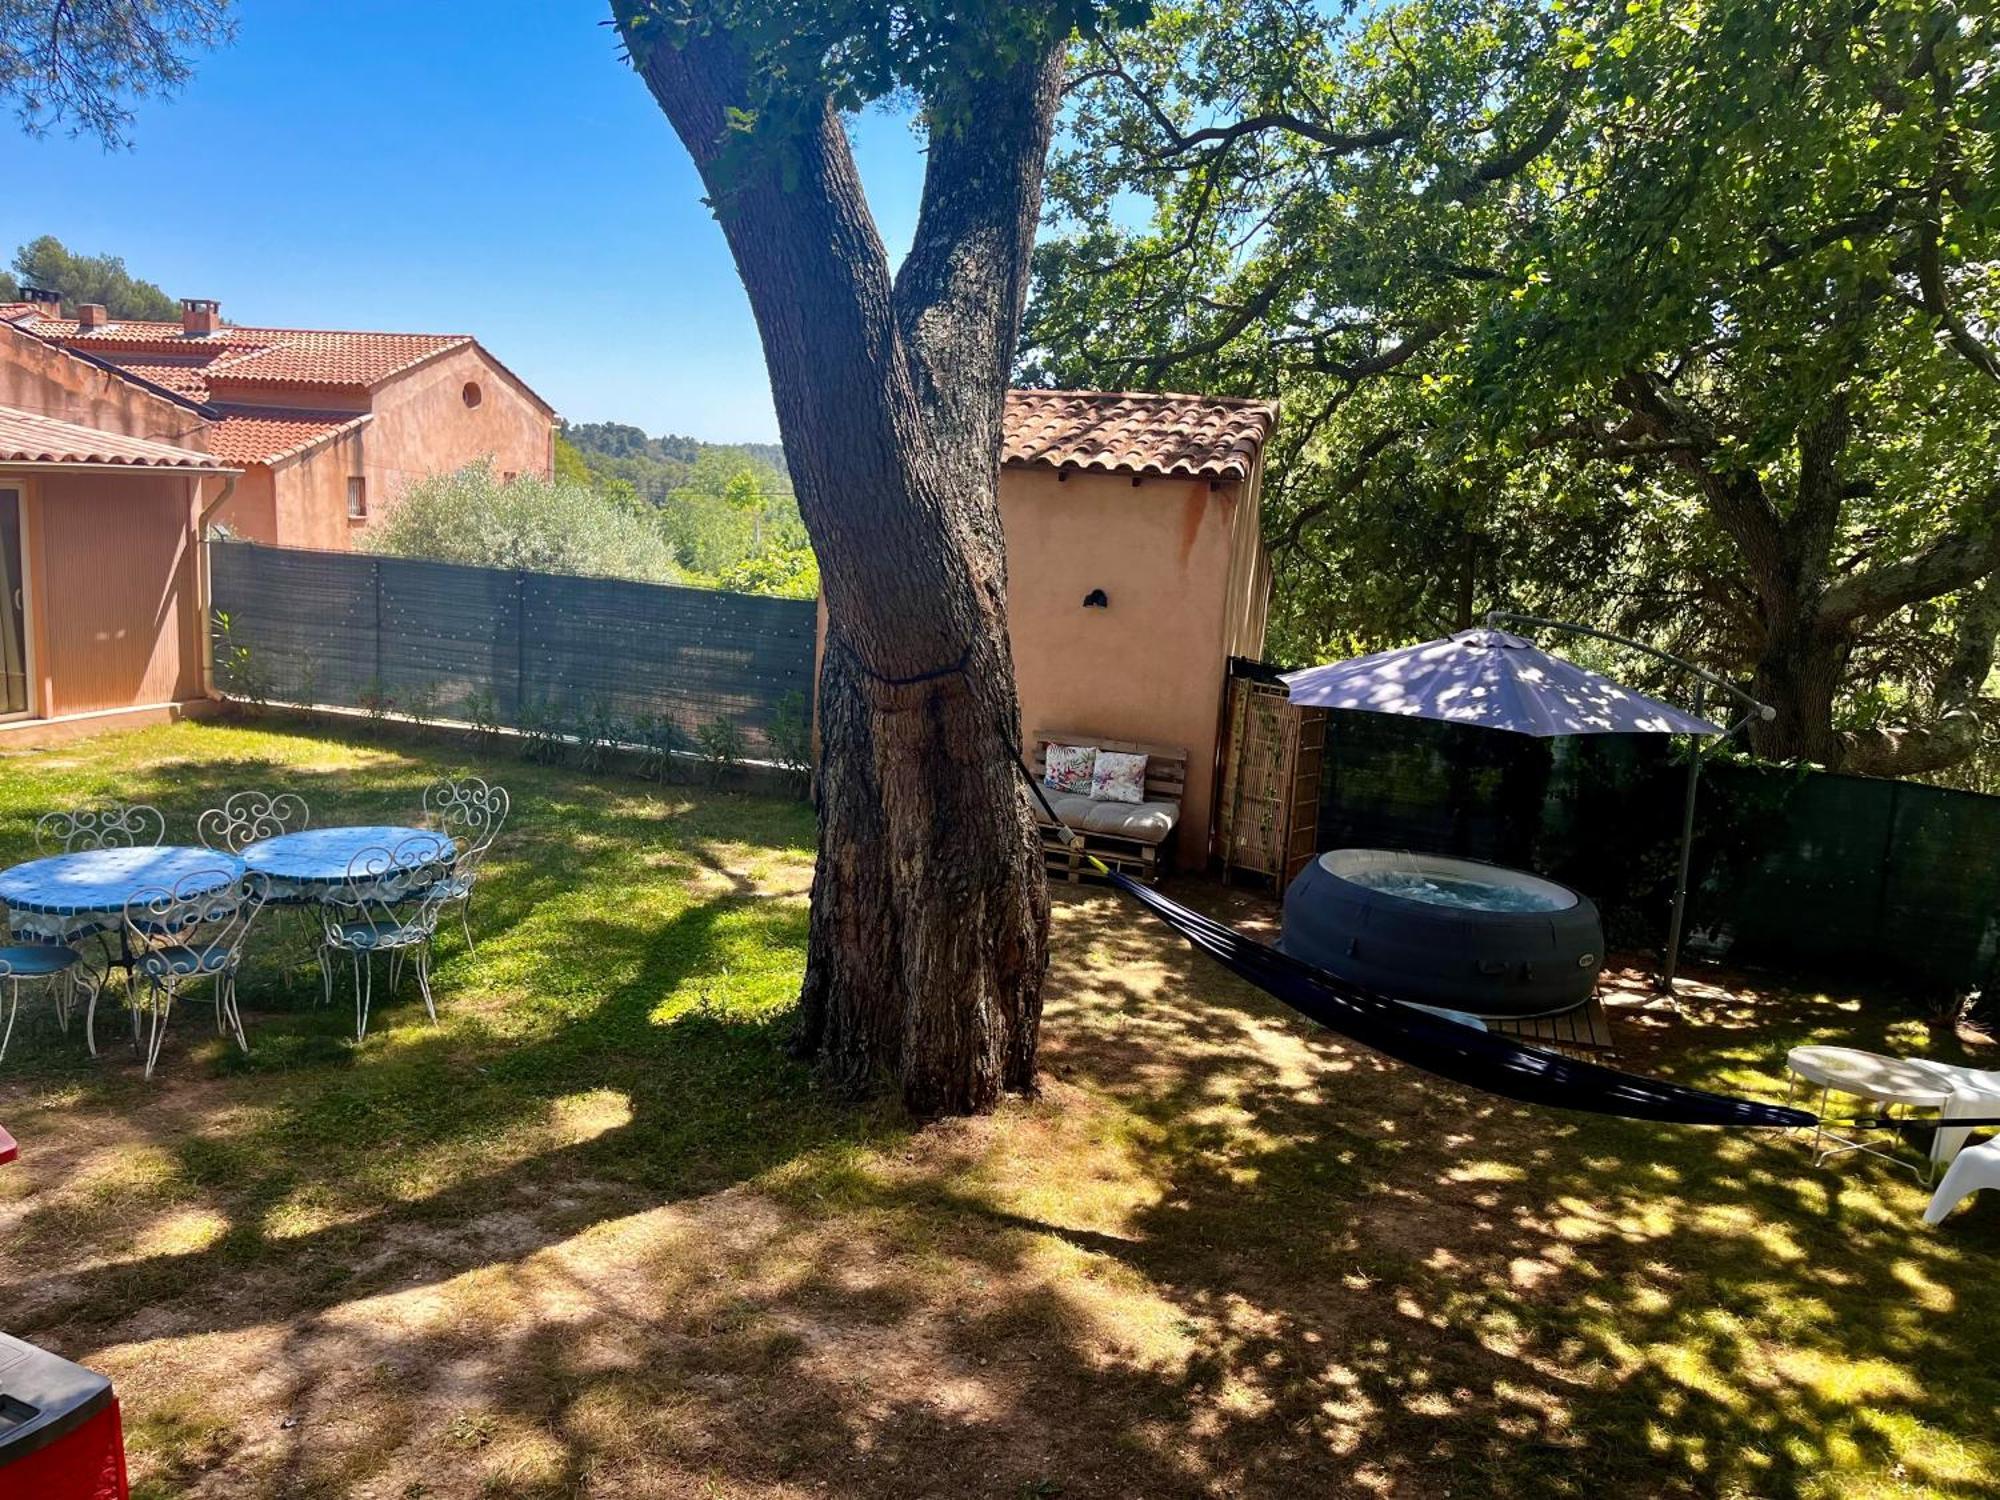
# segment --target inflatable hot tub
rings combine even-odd
[[[1370,849],[1343,849],[1325,853],[1304,868],[1285,892],[1281,949],[1380,995],[1494,1020],[1558,1014],[1587,1002],[1601,968],[1603,944],[1599,914],[1587,897],[1539,876],[1466,859]]]

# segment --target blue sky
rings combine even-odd
[[[225,317],[244,323],[473,333],[573,420],[616,420],[720,441],[777,437],[757,336],[731,262],[682,149],[636,76],[618,60],[604,5],[587,0],[502,0],[473,7],[391,0],[240,0],[237,44],[201,60],[195,80],[178,99],[142,103],[129,151],[108,154],[92,141],[28,137],[0,123],[0,172],[13,187],[0,228],[0,257],[38,233],[53,233],[74,250],[123,254],[129,269],[175,295],[220,297]],[[857,152],[886,242],[899,254],[913,226],[922,165],[917,144],[904,121],[878,113],[855,124]]]

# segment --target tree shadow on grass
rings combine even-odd
[[[753,1196],[708,1202],[690,1241],[634,1234],[632,1259],[567,1243],[492,1272],[533,1286],[474,1341],[451,1319],[385,1325],[374,1354],[407,1371],[433,1406],[404,1432],[431,1452],[467,1426],[483,1435],[457,1494],[486,1484],[523,1494],[818,1491],[857,1495],[1832,1495],[1900,1481],[1937,1496],[1987,1493],[1995,1460],[1984,1427],[1995,1393],[1983,1335],[1995,1310],[1991,1223],[1928,1239],[1909,1222],[1914,1194],[1883,1173],[1815,1174],[1786,1140],[1549,1115],[1436,1082],[1346,1048],[1105,907],[1063,914],[1050,1055],[1078,1084],[991,1122],[941,1127],[888,1153],[804,1152]],[[286,1474],[327,1485],[402,1478],[409,1454],[324,1452],[303,1438],[284,1448]],[[1122,1171],[1141,1189],[1108,1214],[1077,1184],[1047,1184],[1040,1161],[1083,1178]],[[307,1400],[323,1411],[352,1399],[352,1384],[320,1354]],[[1067,1159],[1054,1145],[1113,1126],[1114,1148]],[[1817,1027],[1809,1001],[1770,1025]]]
[[[463,981],[509,992],[537,972],[559,981],[433,1031],[407,1025],[327,1066],[259,1056],[188,1085],[228,1096],[213,1113],[119,1111],[198,1183],[253,1182],[216,1198],[231,1226],[200,1249],[79,1267],[58,1253],[12,1285],[50,1339],[136,1370],[154,1356],[219,1369],[218,1338],[251,1376],[238,1413],[161,1399],[127,1407],[154,1494],[1042,1495],[1828,1495],[1894,1487],[1965,1497],[1990,1487],[2000,1216],[1984,1205],[1933,1235],[1913,1223],[1922,1195],[1872,1162],[1815,1173],[1794,1142],[1537,1112],[1411,1073],[1290,1016],[1109,895],[1060,898],[1048,1030],[1049,1100],[911,1136],[895,1119],[826,1101],[782,1051],[782,1004],[741,1005],[793,978],[756,967],[800,946],[803,910],[743,876],[732,827],[672,835],[617,794],[570,790],[604,839],[552,869],[572,813],[552,818],[504,876],[477,956],[451,955]],[[1776,1081],[1784,1046],[1805,1039],[1879,1043],[1897,1022],[1782,993],[1759,1000],[1757,1025],[1662,1021],[1644,1034],[1650,1058],[1690,1081]],[[637,867],[698,881],[704,897],[675,912],[573,909],[575,884]],[[1268,907],[1203,891],[1196,902],[1268,921]]]

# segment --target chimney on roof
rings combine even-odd
[[[213,299],[183,298],[183,332],[189,336],[203,336],[215,334],[220,324],[219,301]]]
[[[80,332],[104,328],[108,322],[108,310],[104,304],[86,303],[78,306],[76,310],[76,318]]]
[[[61,294],[56,290],[38,287],[24,286],[20,288],[20,299],[25,302],[34,304],[40,317],[59,318],[61,314]]]

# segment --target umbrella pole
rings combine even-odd
[[[1687,774],[1678,865],[1669,929],[1659,986],[1664,993],[1670,994],[1674,992],[1679,951],[1682,938],[1689,879],[1702,747],[1698,740],[1691,743]],[[1698,718],[1705,709],[1705,683],[1696,679],[1694,711]]]

